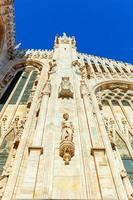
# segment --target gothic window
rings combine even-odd
[[[13,79],[7,89],[4,94],[0,100],[0,111],[1,111],[9,97],[10,97],[9,104],[11,105],[16,104],[20,96],[21,95],[22,95],[21,99],[19,103],[20,104],[26,104],[30,95],[31,90],[36,79],[37,75],[37,71],[33,71],[32,73],[31,69],[30,69],[23,71],[19,71]],[[16,86],[16,90],[15,88]],[[23,91],[23,95],[22,93]]]
[[[108,88],[96,93],[98,94],[99,93],[101,99],[102,109],[102,114],[104,115],[104,119],[108,119],[108,123],[109,122],[111,118],[114,122],[115,134],[114,138],[116,146],[123,163],[123,165],[128,174],[131,178],[131,183],[133,187],[133,160],[131,154],[131,150],[133,154],[133,131],[132,133],[133,120],[132,115],[133,117],[133,108],[132,104],[133,90],[127,89],[130,87],[125,86],[125,88],[121,87],[115,87],[115,83],[114,85],[114,89],[112,89],[113,84],[109,84],[111,85],[106,87]]]
[[[1,111],[8,98],[11,94],[14,88],[21,76],[22,72],[23,71],[19,71],[15,76],[6,90],[3,96],[1,97],[0,102],[0,111]]]
[[[17,101],[24,86],[28,77],[30,72],[24,72],[22,75],[18,85],[9,103],[10,104],[16,104]]]
[[[9,101],[9,107],[17,103],[17,101],[19,105],[23,104],[27,104],[28,99],[36,79],[38,73],[31,68],[26,68],[25,71],[19,71],[14,78],[8,87],[0,101],[1,110],[8,99],[8,98],[12,98]],[[3,167],[4,167],[7,161],[9,153],[11,148],[15,148],[13,146],[13,144],[15,137],[14,129],[11,129],[7,126],[3,124],[7,124],[6,123],[7,118],[5,121],[3,117],[2,120],[2,125],[0,128],[0,136],[2,130],[5,130],[7,135],[6,136],[3,140],[3,142],[0,148],[0,175],[1,175],[3,171]],[[13,110],[12,108],[16,108],[15,107],[11,107],[11,109]],[[4,116],[6,112],[6,110],[5,109]],[[8,112],[10,109],[8,110],[8,106],[7,107]],[[19,99],[20,97],[20,101]],[[5,128],[6,126],[6,130]],[[8,119],[8,116],[7,117]]]
[[[26,104],[30,95],[31,91],[32,88],[37,76],[37,71],[33,71],[35,72],[32,72],[31,76],[26,87],[22,97],[20,101],[20,104]]]

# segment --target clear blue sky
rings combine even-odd
[[[16,27],[17,39],[17,43],[22,42],[22,48],[47,49],[52,49],[53,47],[54,38],[57,32],[60,36],[64,32],[71,36],[74,35],[76,38],[77,43],[78,51],[86,53],[124,61],[128,62],[133,63],[133,0],[15,0]]]

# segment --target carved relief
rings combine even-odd
[[[77,69],[77,73],[79,73],[81,75],[82,79],[89,78],[90,79],[91,70],[89,65],[87,64],[89,63],[85,63],[83,66],[78,60],[76,60],[72,62],[72,65]]]
[[[50,69],[49,70],[49,74],[51,74],[55,72],[56,70],[56,65],[57,67],[56,60],[53,59],[53,60],[49,62]]]
[[[108,134],[111,145],[112,149],[115,150],[116,150],[115,135],[114,137],[115,130],[114,126],[115,124],[113,119],[111,117],[110,119],[110,123],[109,121],[110,125],[109,132]]]
[[[108,119],[109,118],[104,118],[105,123],[105,127],[107,131],[111,146],[113,150],[116,150],[115,133],[115,123],[113,119],[112,118]]]
[[[64,121],[63,119],[62,123],[62,128],[61,133],[62,131],[61,140],[59,151],[59,154],[63,159],[65,161],[65,165],[69,165],[69,162],[74,155],[75,149],[73,141],[74,128],[72,123],[73,122],[69,121],[69,117],[68,113],[67,113],[63,114]]]
[[[63,98],[63,99],[65,98],[70,99],[68,98],[73,98],[73,87],[71,83],[70,82],[69,77],[62,77],[62,79],[59,89],[58,98]]]

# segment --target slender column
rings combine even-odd
[[[32,146],[30,147],[29,148],[29,155],[27,163],[27,166],[22,185],[22,189],[21,191],[20,198],[31,198],[31,200],[34,196],[34,193],[36,182],[38,171],[39,163],[40,159],[40,155],[43,154],[43,147],[41,146],[42,144],[43,132],[44,130],[46,117],[47,113],[48,101],[50,96],[51,88],[50,81],[48,80],[45,86],[44,90],[42,94],[43,95],[42,97],[38,119],[36,128],[33,140]]]
[[[121,127],[117,117],[114,109],[113,108],[112,104],[109,100],[109,104],[113,115],[115,120],[117,123],[119,129],[117,131],[119,135],[124,141],[127,147],[129,152],[130,152],[131,157],[133,158],[133,155],[132,148],[129,142],[126,137],[124,137],[123,133],[122,135],[123,130],[122,127]]]
[[[11,114],[10,118],[7,123],[6,125],[7,129],[9,129],[12,121],[14,117],[16,112],[19,105],[19,103],[23,94],[28,83],[31,76],[32,72],[31,72],[27,79],[27,80],[24,86],[18,99],[16,105],[14,105],[14,108]],[[6,134],[8,133],[6,131],[3,135],[2,133],[2,137],[0,139],[0,146],[1,146]]]
[[[94,157],[94,159],[99,185],[100,190],[102,199],[110,199],[110,198],[114,199],[118,199],[115,190],[112,179],[111,180],[111,175],[108,164],[107,159],[105,155],[105,149],[102,142],[100,136],[99,138],[98,130],[94,127],[96,127],[96,124],[94,120],[94,115],[93,117],[94,112],[92,108],[92,106],[88,97],[88,94],[89,92],[85,83],[85,81],[81,81],[81,95],[83,99],[84,105],[85,110],[88,123],[88,126],[90,134],[92,146],[91,153]],[[105,191],[109,190],[108,191],[108,192]]]
[[[133,127],[132,123],[130,119],[131,118],[129,118],[127,113],[126,112],[124,107],[121,102],[120,100],[119,103],[119,104],[122,111],[129,124],[132,129]]]
[[[96,124],[95,126],[94,119],[92,105],[89,98],[89,92],[87,86],[84,81],[81,81],[81,89],[80,87],[81,92],[81,96],[83,99],[84,106],[87,119],[89,131],[90,131],[91,139],[91,145],[94,147],[102,147],[101,139],[100,138],[97,133]]]
[[[98,105],[96,97],[93,91],[90,87],[89,83],[87,84],[91,97],[92,99],[93,97],[93,104],[94,110],[96,114],[97,119],[99,126],[101,136],[103,140],[102,140],[105,146],[106,150],[106,157],[108,161],[108,164],[110,168],[110,173],[111,171],[112,178],[115,188],[116,191],[118,196],[118,199],[124,199],[125,197],[123,193],[123,190],[121,188],[120,177],[118,175],[117,166],[113,164],[115,163],[115,162],[111,147],[107,133],[105,128],[104,123],[102,119],[100,114]],[[111,180],[111,177],[110,178]]]
[[[48,68],[47,68],[44,66],[41,72],[40,78],[38,84],[37,89],[33,98],[33,102],[30,109],[28,116],[23,133],[18,150],[15,158],[13,170],[11,174],[7,183],[6,188],[4,193],[3,198],[2,200],[9,200],[13,199],[13,196],[17,181],[19,177],[19,173],[23,157],[24,153],[27,143],[27,138],[31,137],[30,136],[30,132],[32,125],[33,117],[36,111],[37,105],[36,101],[37,102],[41,92],[44,86],[44,84],[48,77]]]

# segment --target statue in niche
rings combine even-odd
[[[73,87],[71,83],[70,82],[69,77],[62,77],[62,79],[61,83],[59,87],[58,98],[63,98],[64,99],[65,98],[70,99],[68,98],[73,98]]]
[[[62,126],[62,131],[61,129],[62,134],[61,137],[61,141],[59,151],[60,151],[59,154],[63,159],[65,161],[65,165],[69,165],[69,163],[71,159],[74,155],[75,148],[74,146],[73,139],[74,129],[73,125],[71,121],[69,121],[69,115],[70,114],[67,113],[63,114],[63,116],[64,121],[63,119],[61,126]]]

